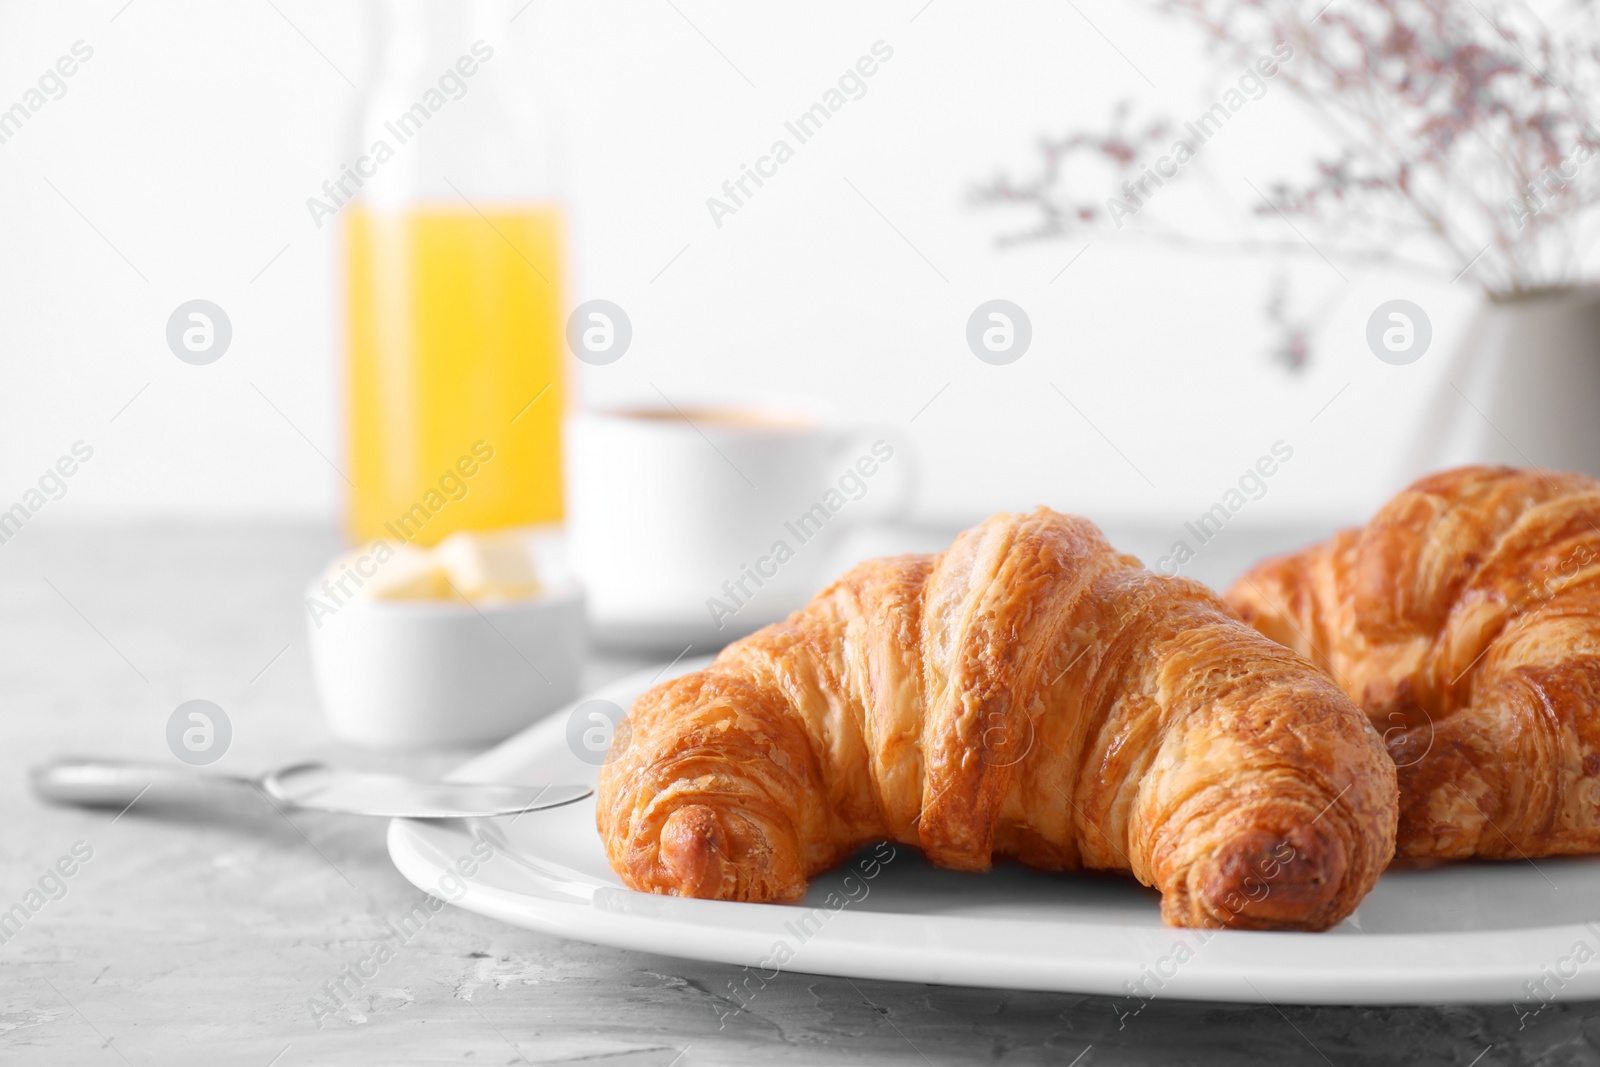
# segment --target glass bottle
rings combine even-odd
[[[380,0],[374,8],[378,51],[359,116],[356,159],[343,167],[334,192],[344,234],[349,495],[347,530],[357,541],[383,537],[432,545],[450,532],[558,521],[562,513],[560,426],[565,395],[563,361],[563,224],[548,130],[504,45],[510,12],[497,0]]]

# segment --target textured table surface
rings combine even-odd
[[[315,1019],[308,1003],[420,897],[387,860],[384,821],[281,814],[251,798],[180,818],[136,805],[124,815],[42,807],[26,791],[25,768],[63,752],[173,761],[163,738],[168,715],[183,700],[209,698],[230,714],[235,738],[216,770],[246,772],[306,756],[432,774],[461,761],[462,753],[380,757],[335,744],[320,721],[310,680],[300,590],[336,547],[332,532],[308,528],[58,529],[36,524],[0,548],[0,858],[0,911],[19,901],[79,842],[93,854],[0,950],[0,1061],[48,1064],[497,1064],[1004,1063],[1105,1064],[1362,1063],[1492,1065],[1600,1063],[1600,1004],[1555,1004],[1522,1029],[1510,1005],[1451,1008],[1283,1008],[1155,1001],[1123,1024],[1107,998],[781,975],[755,1005],[718,1026],[719,996],[735,969],[594,946],[518,930],[447,907],[335,1019]],[[598,683],[649,661],[596,657],[588,681]],[[1238,560],[1218,547],[1199,577],[1225,579]]]

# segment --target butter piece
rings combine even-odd
[[[496,601],[528,598],[537,595],[541,588],[526,537],[513,531],[477,532],[458,531],[447,536],[433,551],[433,557],[444,569],[455,593],[474,601]]]
[[[533,556],[525,536],[509,531],[477,533],[461,531],[450,535],[433,549],[384,540],[344,553],[327,568],[325,586],[351,599],[375,601],[442,601],[467,599],[476,602],[495,602],[531,598],[541,592]]]
[[[402,544],[393,546],[395,555],[376,566],[376,573],[363,585],[362,593],[373,600],[434,600],[449,599],[454,596],[447,571],[441,560],[428,550]]]

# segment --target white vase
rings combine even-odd
[[[1600,287],[1573,287],[1508,298],[1488,298],[1480,305],[1443,375],[1406,458],[1404,474],[1408,481],[1425,473],[1467,464],[1500,464],[1557,471],[1576,471],[1600,477]]]

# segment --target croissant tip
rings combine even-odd
[[[697,897],[720,897],[726,868],[727,835],[715,812],[708,805],[692,804],[678,809],[669,816],[661,828],[659,854],[661,862],[678,895]]]
[[[1254,828],[1232,839],[1196,872],[1197,906],[1206,913],[1204,925],[1236,929],[1280,929],[1325,930],[1345,918],[1359,894],[1353,899],[1346,886],[1346,856],[1340,840],[1312,826],[1281,833]]]

